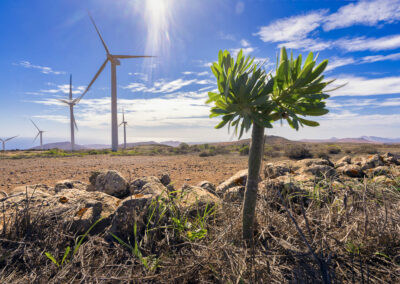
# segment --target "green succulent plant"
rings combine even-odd
[[[278,57],[275,75],[267,74],[262,65],[255,63],[254,58],[244,56],[241,50],[235,60],[228,51],[219,51],[218,61],[212,64],[211,69],[217,80],[218,92],[209,92],[207,103],[215,105],[211,108],[210,118],[222,116],[222,119],[215,128],[221,128],[227,125],[234,128],[235,133],[240,137],[252,127],[252,142],[249,155],[249,166],[243,210],[243,238],[248,241],[252,239],[255,209],[259,175],[263,148],[264,128],[273,128],[273,122],[280,120],[286,120],[291,127],[298,130],[300,126],[309,126],[314,127],[320,124],[315,121],[306,119],[307,116],[320,116],[329,112],[325,107],[325,100],[330,97],[324,91],[326,86],[334,81],[324,81],[323,73],[327,66],[329,60],[324,60],[317,67],[313,53],[310,52],[303,65],[301,54],[294,61],[292,53],[289,59],[285,48],[282,48]]]

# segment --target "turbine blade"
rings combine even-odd
[[[107,63],[108,59],[109,58],[107,58],[102,65],[95,75],[94,77],[85,90],[81,95],[81,96],[74,100],[77,104],[89,90],[92,85],[98,77],[105,67]]]
[[[32,143],[33,145],[40,134],[40,132],[38,132],[38,133],[34,139]]]
[[[123,122],[125,122],[124,113],[124,109],[123,112]]]
[[[17,135],[12,137],[11,137],[4,140],[4,142],[8,141],[17,137],[19,136]]]
[[[125,123],[123,122],[122,121],[119,125],[119,127]]]
[[[31,118],[30,120],[37,129],[39,132],[40,130],[37,126],[32,120]]]
[[[70,76],[70,83],[69,96],[69,100],[72,100],[72,73]]]
[[[73,111],[72,114],[72,118],[74,126],[75,126],[76,130],[78,130],[77,124],[75,118]]]
[[[91,20],[99,36],[106,51],[107,55],[111,55],[110,54],[109,50],[102,37],[92,17],[89,12],[90,21]]]
[[[63,99],[55,99],[61,102],[69,105],[71,102]]]
[[[125,55],[112,55],[113,58],[125,59],[126,58],[152,58],[157,56],[147,56],[145,55],[141,56]]]

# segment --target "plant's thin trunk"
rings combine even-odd
[[[260,169],[263,149],[264,127],[258,125],[254,123],[252,131],[252,139],[249,156],[248,165],[248,174],[245,194],[243,208],[243,239],[246,241],[252,241],[253,236],[254,224],[256,202],[258,187]]]

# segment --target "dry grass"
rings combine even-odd
[[[61,259],[67,246],[73,247],[76,237],[66,230],[66,220],[59,220],[42,212],[40,218],[29,216],[29,204],[24,208],[15,209],[19,213],[6,232],[0,232],[0,283],[67,283],[119,283],[123,282],[148,283],[311,283],[400,283],[400,183],[388,186],[375,184],[368,180],[350,180],[340,183],[325,179],[316,182],[313,192],[299,192],[295,187],[280,191],[272,187],[261,189],[257,205],[257,223],[253,246],[245,247],[241,240],[241,203],[224,202],[218,214],[210,215],[204,224],[208,234],[203,238],[189,240],[173,225],[172,216],[189,216],[184,212],[175,212],[173,201],[163,203],[171,209],[164,215],[157,214],[157,218],[150,222],[152,229],[150,234],[138,221],[138,234],[129,233],[123,238],[127,242],[135,240],[141,253],[152,264],[147,266],[128,249],[111,238],[107,230],[89,236],[79,249],[71,261],[58,268],[45,256],[44,252],[51,252],[57,259]],[[141,216],[132,216],[132,223],[126,226],[131,228],[134,220],[140,220]],[[142,212],[145,224],[150,214]],[[192,222],[197,218],[192,216],[187,218]]]

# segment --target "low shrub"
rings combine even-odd
[[[249,145],[245,145],[243,146],[239,149],[239,151],[240,155],[244,156],[249,154],[249,149],[250,151]]]
[[[327,150],[328,154],[339,154],[341,152],[341,148],[339,146],[335,145],[329,145]]]
[[[285,155],[291,159],[299,160],[308,158],[312,158],[313,156],[310,151],[306,146],[302,145],[291,145],[287,147],[285,151]]]

